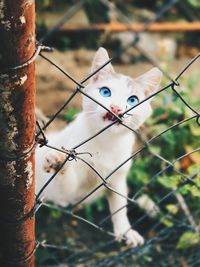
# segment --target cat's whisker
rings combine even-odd
[[[122,118],[124,118],[125,119],[131,117],[129,116],[133,116],[133,114],[127,113],[125,113]]]

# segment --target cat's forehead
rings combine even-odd
[[[114,73],[106,79],[101,81],[101,85],[109,87],[113,89],[114,91],[115,89],[118,90],[119,88],[123,88],[123,92],[125,89],[128,93],[131,92],[136,92],[141,90],[139,89],[141,89],[139,85],[135,80],[128,76],[121,74]]]

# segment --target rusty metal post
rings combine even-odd
[[[34,261],[35,240],[34,235],[34,216],[26,216],[32,209],[34,205],[34,146],[35,118],[34,114],[35,92],[35,68],[34,63],[28,64],[25,67],[14,70],[11,68],[28,61],[33,55],[35,51],[35,7],[34,0],[0,0],[0,267],[34,267]]]

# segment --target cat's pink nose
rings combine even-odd
[[[122,110],[119,106],[115,105],[110,105],[111,111],[117,115],[119,115],[120,114]]]

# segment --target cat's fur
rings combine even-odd
[[[111,64],[109,64],[91,78],[89,83],[83,90],[88,94],[110,109],[114,106],[114,112],[119,113],[124,111],[130,107],[127,103],[127,98],[132,95],[136,95],[141,101],[153,93],[158,90],[162,74],[156,67],[136,79],[133,79],[124,75],[115,73]],[[130,157],[135,140],[134,134],[123,126],[117,123],[93,139],[78,148],[76,152],[88,152],[92,154],[92,158],[88,155],[82,155],[104,178],[117,166],[129,157]],[[45,198],[54,202],[60,205],[65,206],[70,203],[74,203],[82,198],[102,182],[92,169],[79,160],[74,160],[66,163],[63,169],[57,175],[47,188],[45,192]],[[47,135],[50,145],[61,148],[71,149],[79,143],[92,136],[104,127],[112,122],[109,118],[113,119],[104,108],[85,96],[83,96],[83,110],[70,125],[67,126],[64,130]],[[45,147],[36,149],[36,188],[37,192],[51,176],[49,172],[55,172],[55,169],[65,160],[65,155]],[[112,217],[114,232],[117,240],[121,240],[123,235],[126,239],[128,244],[135,246],[143,243],[143,238],[139,233],[131,228],[127,215],[127,209],[123,208]],[[123,122],[134,129],[138,129],[150,115],[152,111],[150,104],[150,99],[132,110],[123,118]],[[110,186],[125,196],[127,196],[128,192],[126,178],[131,165],[131,161],[129,161],[113,174],[108,180]],[[104,193],[107,195],[111,214],[127,204],[127,199],[109,190],[103,186],[84,202],[86,203],[90,202]],[[94,71],[109,59],[107,52],[103,47],[96,52],[92,67],[92,71]],[[100,95],[99,89],[104,86],[108,87],[112,93],[111,97],[104,97]],[[116,112],[116,107],[120,109]]]

